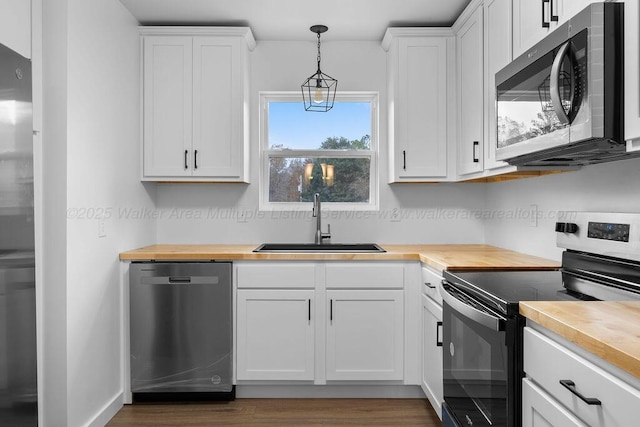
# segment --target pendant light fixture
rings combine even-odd
[[[308,78],[305,81],[301,86],[305,109],[307,111],[312,111],[327,112],[333,107],[336,91],[338,81],[327,74],[322,73],[320,68],[321,58],[320,48],[321,44],[320,40],[321,34],[327,31],[328,27],[324,25],[313,25],[309,30],[317,34],[317,71]]]

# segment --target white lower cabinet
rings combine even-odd
[[[545,392],[530,380],[525,378],[522,387],[522,398],[523,402],[522,415],[523,418],[522,427],[550,427],[554,426],[563,427],[587,427],[587,426]]]
[[[236,304],[236,377],[238,381],[259,381],[263,384],[274,384],[280,381],[295,381],[303,383],[326,384],[331,381],[394,381],[396,385],[407,377],[417,385],[417,357],[414,369],[405,369],[405,284],[407,271],[419,272],[406,267],[404,263],[384,262],[252,262],[235,262]],[[412,285],[417,293],[419,277],[416,273]]]
[[[306,380],[310,381],[314,379],[314,316],[312,310],[315,290],[241,290],[237,293],[237,354],[237,380]]]
[[[524,370],[526,374],[523,384],[523,423],[524,427],[537,426],[552,426],[556,427],[575,426],[624,427],[637,425],[640,414],[640,391],[637,379],[628,381],[621,377],[627,373],[619,372],[611,365],[606,370],[607,362],[590,353],[572,349],[573,344],[545,329],[536,330],[527,326],[524,331]]]
[[[442,343],[442,306],[432,299],[425,295],[422,295],[422,326],[423,330],[422,341],[422,376],[421,385],[422,389],[438,415],[441,417],[442,404],[443,398],[443,366]]]
[[[327,339],[327,365],[326,376],[327,380],[403,380],[403,290],[327,290],[328,308]]]

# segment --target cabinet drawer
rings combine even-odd
[[[525,374],[588,425],[617,426],[621,427],[637,425],[638,411],[640,404],[640,392],[618,378],[551,339],[530,328],[524,328],[524,368]],[[569,380],[574,382],[576,391],[588,398],[595,398],[601,401],[601,405],[588,405],[569,390],[560,384],[560,380]]]
[[[282,263],[273,261],[269,261],[265,263],[247,264],[239,264],[236,271],[238,288],[315,288],[315,274],[316,268],[313,263]]]
[[[423,294],[428,296],[442,305],[442,298],[440,294],[439,287],[441,282],[444,278],[439,274],[434,271],[423,265],[422,268],[422,290]]]
[[[404,265],[374,264],[359,264],[328,264],[326,267],[326,288],[404,288]]]

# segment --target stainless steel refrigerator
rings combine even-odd
[[[30,61],[0,43],[0,426],[37,426],[36,325],[34,239],[33,123],[32,116],[32,78]]]

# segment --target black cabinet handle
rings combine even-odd
[[[473,162],[475,163],[479,162],[479,159],[477,155],[477,149],[479,146],[479,141],[473,141]]]
[[[308,302],[308,320],[311,321],[311,299],[309,299]]]
[[[198,167],[197,158],[198,154],[198,150],[195,150],[194,153],[194,169],[197,169]]]
[[[436,325],[436,346],[441,347],[444,345],[440,336],[440,331],[443,324],[443,322],[442,321],[438,321]]]
[[[333,319],[333,301],[331,298],[330,303],[330,321],[334,320]]]
[[[552,21],[556,22],[559,20],[559,16],[554,14],[554,0],[550,0],[550,21]]]
[[[406,152],[407,151],[403,150],[403,170],[406,170]]]
[[[437,286],[433,285],[429,282],[425,282],[424,284],[429,288],[431,289],[435,289],[436,287]]]
[[[550,27],[550,23],[549,22],[545,20],[545,4],[549,4],[550,2],[550,0],[543,0],[541,1],[542,9],[541,14],[542,24],[541,24],[543,28],[548,28]]]
[[[188,150],[185,150],[184,155],[184,168],[187,169],[188,169],[188,165],[187,161],[188,155]]]
[[[588,398],[583,395],[576,390],[574,381],[569,380],[559,380],[560,384],[567,389],[573,394],[579,398],[584,402],[589,405],[601,405],[601,401],[596,398]]]

